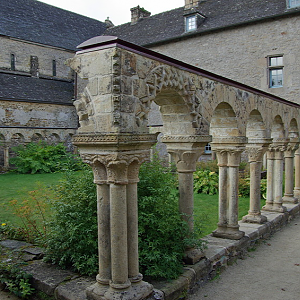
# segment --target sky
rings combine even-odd
[[[39,1],[77,13],[99,20],[104,22],[107,17],[115,24],[113,25],[119,25],[125,23],[130,22],[131,16],[130,8],[135,7],[139,5],[147,10],[151,12],[152,15],[165,11],[184,6],[184,0],[164,0],[166,1],[158,0],[113,0],[109,1],[105,0],[39,0]]]

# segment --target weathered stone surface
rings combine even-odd
[[[91,278],[87,277],[80,277],[75,279],[61,284],[57,287],[55,291],[55,295],[56,299],[63,300],[86,300],[87,298],[86,293],[86,289],[93,284],[95,280]]]
[[[53,265],[46,263],[42,261],[34,261],[23,267],[22,269],[33,276],[32,281],[33,287],[37,289],[42,291],[48,295],[52,296],[57,286],[68,280],[78,277],[78,275],[70,271],[66,270],[60,270]]]

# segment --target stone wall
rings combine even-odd
[[[300,27],[300,16],[294,16],[280,19],[255,23],[230,29],[222,30],[172,43],[153,47],[151,49],[198,67],[265,91],[294,102],[300,103],[299,93],[300,91],[300,54],[299,50],[300,42],[298,34]],[[267,56],[283,55],[284,73],[284,82],[282,88],[268,88]]]
[[[74,106],[70,105],[71,106],[49,104],[29,103],[25,102],[5,101],[0,101],[0,127],[20,127],[53,128],[77,128],[78,124],[77,122],[77,118]],[[3,128],[1,128],[0,132],[2,132]]]
[[[0,37],[0,69],[6,69],[10,70],[11,66],[11,59],[10,55],[14,54],[16,59],[15,63],[16,71],[25,72],[30,73],[30,57],[34,56],[38,57],[39,71],[40,75],[52,76],[52,61],[55,60],[56,62],[56,77],[66,79],[71,79],[73,73],[69,67],[65,65],[65,61],[69,58],[74,56],[74,51],[65,50],[45,45],[37,44],[29,42],[12,39],[5,37]]]

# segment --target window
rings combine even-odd
[[[292,8],[300,6],[300,0],[289,0],[289,8]]]
[[[193,16],[189,16],[185,18],[186,22],[186,32],[192,31],[197,29],[197,20],[196,15],[191,15]]]
[[[56,60],[52,60],[52,75],[55,76],[56,76]]]
[[[205,151],[204,152],[205,154],[209,154],[212,153],[211,146],[209,142],[205,147]]]
[[[15,71],[15,65],[16,59],[15,54],[11,54],[10,56],[11,62],[11,70],[14,71]]]
[[[271,57],[268,57],[268,61],[269,77],[269,87],[271,88],[275,88],[282,87],[283,85],[283,56],[275,56]]]

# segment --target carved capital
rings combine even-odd
[[[248,153],[248,160],[250,163],[253,162],[261,162],[262,160],[262,158],[267,149],[266,147],[248,147],[247,145],[246,150],[247,155]]]
[[[193,150],[189,151],[181,150],[171,150],[167,152],[169,152],[173,159],[176,164],[178,172],[194,172],[196,169],[196,163],[199,158],[201,154],[201,150]]]
[[[81,154],[83,161],[91,165],[93,170],[94,176],[94,182],[97,184],[106,184],[110,183],[119,184],[124,184],[138,182],[138,178],[139,168],[141,164],[149,158],[149,151],[141,151],[134,153],[121,153],[93,154]]]

